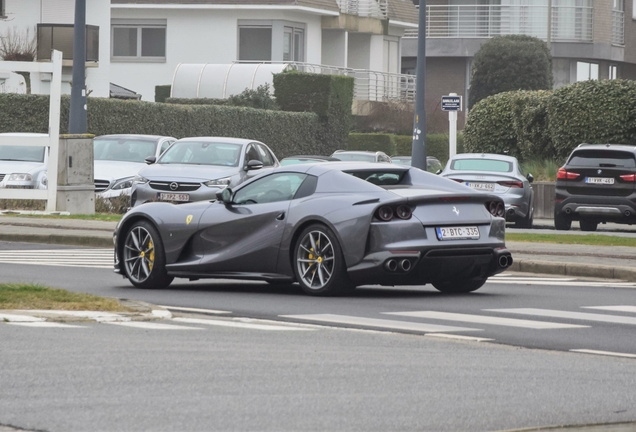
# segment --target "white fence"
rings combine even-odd
[[[0,62],[0,70],[37,73],[52,73],[50,94],[48,135],[41,137],[14,137],[0,136],[0,145],[43,146],[49,149],[47,170],[48,186],[46,190],[13,189],[0,188],[0,199],[22,199],[47,200],[46,211],[56,211],[59,136],[61,88],[62,60],[62,51],[52,51],[52,62]]]

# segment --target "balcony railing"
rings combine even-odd
[[[624,45],[624,11],[614,10],[612,12],[612,44],[617,45]]]
[[[387,0],[337,0],[341,12],[346,14],[382,19],[387,19]]]
[[[51,61],[51,50],[57,50],[63,52],[63,60],[68,61],[73,61],[73,50],[74,28],[74,24],[37,24],[37,59],[40,61]],[[99,62],[99,26],[86,25],[86,62]]]
[[[531,5],[509,5],[456,5],[454,6],[427,6],[427,37],[436,38],[488,38],[501,35],[522,34],[547,39],[548,23],[548,13],[547,6]],[[593,6],[552,6],[552,41],[571,42],[590,42],[593,38]],[[407,29],[403,37],[412,38],[417,37],[418,29]]]

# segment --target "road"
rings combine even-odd
[[[458,296],[444,295],[431,288],[359,288],[353,296],[341,298],[314,298],[303,295],[297,286],[276,287],[258,282],[204,281],[178,282],[166,290],[137,290],[111,271],[109,251],[2,242],[0,252],[3,282],[35,282],[98,295],[141,300],[160,305],[210,310],[200,317],[213,323],[171,321],[172,331],[86,323],[65,329],[39,329],[1,324],[0,382],[7,391],[0,392],[0,424],[13,424],[25,428],[49,430],[496,430],[537,426],[628,421],[636,420],[636,360],[636,356],[634,284],[512,274],[494,278],[476,293]],[[238,317],[263,318],[265,325],[285,321],[288,328],[277,331],[240,327]],[[22,263],[37,256],[38,265]]]

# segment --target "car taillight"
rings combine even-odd
[[[573,180],[579,177],[581,175],[578,173],[571,172],[564,170],[566,169],[562,167],[561,169],[560,167],[557,173],[557,179],[564,180]]]
[[[636,174],[626,174],[620,176],[621,179],[627,182],[636,182]]]
[[[523,183],[520,181],[500,181],[496,183],[502,186],[513,188],[523,188]]]

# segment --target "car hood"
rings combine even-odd
[[[120,161],[100,160],[96,160],[94,163],[94,179],[109,180],[109,181],[135,176],[143,168],[147,166],[145,163]]]
[[[220,166],[183,164],[153,164],[142,169],[138,174],[150,180],[192,181],[204,181],[228,177],[237,174],[239,168],[235,166],[227,166],[229,167]]]
[[[46,170],[46,165],[42,162],[33,162],[11,161],[4,161],[0,160],[0,173],[4,174],[19,173],[26,173],[33,174],[37,173],[42,170]]]

